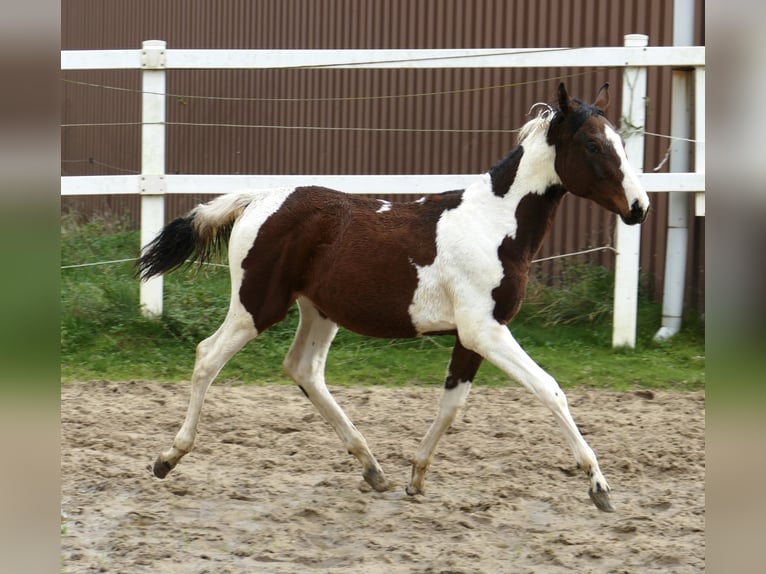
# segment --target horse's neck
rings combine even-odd
[[[507,240],[503,242],[505,254],[526,267],[539,249],[552,224],[560,202],[566,191],[563,187],[554,167],[555,149],[547,144],[543,137],[535,135],[526,139],[503,160],[491,169],[489,173],[492,184],[492,193],[497,196],[501,196],[508,209],[503,217],[507,218],[508,231]]]
[[[515,257],[527,267],[538,252],[553,223],[557,210],[566,191],[560,184],[549,186],[543,194],[529,194],[522,198],[516,210],[517,229],[513,240]]]

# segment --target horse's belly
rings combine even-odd
[[[359,301],[351,301],[342,305],[325,304],[321,301],[314,302],[320,313],[344,328],[361,335],[379,338],[411,338],[419,334],[408,317],[384,307],[377,307],[361,305]]]

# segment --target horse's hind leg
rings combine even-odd
[[[364,437],[356,428],[332,396],[326,386],[324,372],[327,355],[338,328],[334,322],[321,316],[312,303],[305,298],[298,298],[300,313],[300,322],[294,341],[284,361],[285,372],[295,381],[327,422],[331,425],[342,441],[347,451],[358,459],[363,467],[363,478],[377,491],[384,491],[388,489],[388,484],[380,466],[370,450]]]
[[[195,440],[197,426],[203,402],[209,386],[228,360],[257,335],[251,316],[235,305],[229,312],[224,322],[212,336],[204,340],[197,346],[195,364],[191,384],[191,395],[185,420],[175,439],[171,448],[159,455],[152,468],[156,477],[163,478],[172,470],[183,456],[192,450]]]

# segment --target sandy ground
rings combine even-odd
[[[61,392],[62,556],[63,572],[274,573],[328,572],[347,573],[700,572],[705,570],[705,487],[704,393],[569,391],[570,408],[612,487],[616,513],[600,513],[587,498],[587,479],[573,469],[574,463],[550,413],[521,388],[485,389],[476,384],[465,411],[442,441],[426,483],[426,496],[409,497],[403,492],[410,473],[409,460],[436,412],[440,388],[333,388],[336,398],[366,437],[395,488],[385,493],[370,492],[354,459],[343,451],[339,440],[295,386],[212,386],[203,410],[196,447],[164,481],[152,477],[147,467],[172,441],[186,410],[188,385],[135,381],[64,384]]]

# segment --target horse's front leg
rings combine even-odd
[[[470,329],[468,333],[461,333],[465,345],[470,347],[527,388],[553,413],[563,433],[573,452],[577,466],[586,473],[590,482],[589,497],[600,510],[610,512],[614,510],[610,496],[610,488],[600,469],[594,452],[581,435],[570,413],[566,397],[556,381],[529,357],[504,325],[493,322]]]
[[[482,361],[482,357],[476,353],[465,348],[457,337],[456,339],[440,402],[439,413],[424,437],[412,461],[412,473],[410,482],[406,489],[407,495],[423,494],[425,475],[430,465],[438,442],[453,422],[468,397],[473,379]]]

